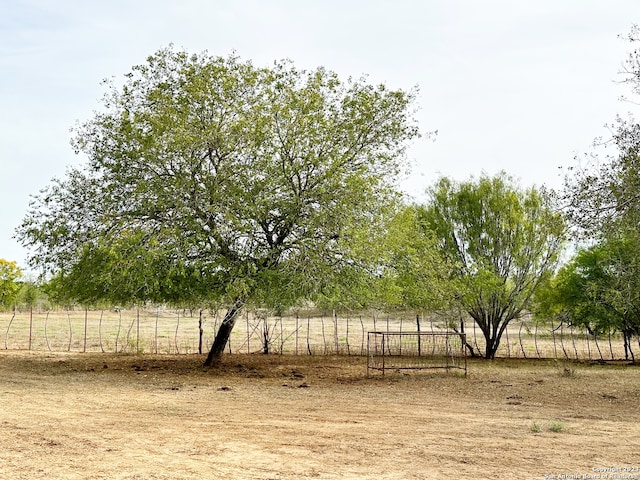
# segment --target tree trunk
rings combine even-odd
[[[501,315],[491,320],[492,328],[487,331],[489,331],[489,335],[485,337],[486,343],[486,348],[485,355],[487,359],[494,359],[498,349],[499,349],[502,337],[511,321],[515,317],[503,318]]]
[[[486,345],[485,352],[485,358],[490,360],[494,359],[500,343],[500,338],[485,338]]]
[[[245,303],[243,299],[237,299],[227,311],[221,323],[206,360],[205,361],[204,366],[212,366],[219,361],[229,340],[232,331],[235,325],[237,319]]]
[[[203,344],[203,337],[204,333],[203,324],[204,320],[203,319],[203,309],[201,308],[199,312],[198,331],[199,329],[198,354],[202,354]]]
[[[484,358],[490,360],[494,359],[500,344],[502,335],[510,320],[503,320],[500,316],[496,317],[482,313],[474,312],[468,312],[482,332],[485,340],[485,351]]]

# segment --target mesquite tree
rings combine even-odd
[[[535,188],[522,190],[505,173],[491,178],[483,176],[476,181],[458,183],[443,177],[430,191],[431,200],[423,210],[424,224],[436,233],[443,253],[454,267],[450,276],[457,294],[451,299],[470,315],[479,327],[485,339],[485,358],[494,358],[503,334],[509,323],[527,309],[534,293],[543,280],[553,273],[563,241],[565,229],[562,215],[553,208],[553,198],[549,193]]]
[[[378,209],[395,195],[395,178],[404,165],[405,142],[419,134],[412,112],[413,93],[370,84],[364,79],[342,81],[336,74],[321,67],[312,71],[297,70],[290,61],[277,62],[269,68],[257,67],[234,56],[223,58],[204,53],[193,55],[170,48],[158,51],[128,73],[122,85],[110,84],[101,110],[76,129],[73,146],[87,157],[86,165],[71,170],[35,197],[17,235],[32,250],[31,263],[57,275],[64,287],[67,279],[76,293],[92,288],[88,298],[110,297],[114,292],[134,298],[207,298],[225,302],[228,308],[205,363],[210,364],[221,356],[239,313],[250,301],[289,301],[317,290],[336,270],[357,263],[350,257],[349,238],[356,230],[374,227]]]

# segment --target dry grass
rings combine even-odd
[[[227,356],[218,368],[202,369],[202,357],[94,354],[57,354],[0,351],[0,479],[56,478],[65,479],[178,479],[201,478],[266,479],[347,478],[406,479],[445,478],[542,478],[546,475],[592,474],[595,467],[640,467],[637,453],[640,449],[640,367],[581,364],[577,375],[564,376],[553,362],[515,360],[470,362],[468,377],[433,373],[366,378],[365,359],[357,357],[324,357],[239,355]]]

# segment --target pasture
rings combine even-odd
[[[179,479],[202,478],[266,479],[357,479],[496,478],[506,479],[589,478],[614,478],[614,469],[628,478],[640,478],[640,368],[628,365],[516,359],[470,360],[468,377],[437,372],[366,377],[366,358],[358,356],[227,355],[220,366],[204,370],[200,355],[172,355],[6,351],[0,353],[0,478],[119,479]]]

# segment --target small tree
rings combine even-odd
[[[617,239],[604,241],[589,248],[582,249],[551,279],[537,291],[535,314],[542,318],[554,318],[570,325],[586,327],[590,332],[596,335],[612,330],[620,331],[623,335],[626,357],[636,361],[631,345],[631,337],[640,335],[640,245],[637,232],[630,232]]]
[[[494,358],[502,336],[509,323],[529,307],[532,296],[542,281],[554,271],[563,242],[565,227],[562,217],[553,207],[553,197],[547,191],[534,188],[523,190],[517,187],[511,178],[504,173],[492,178],[483,175],[479,180],[457,183],[444,177],[429,191],[432,200],[423,208],[422,215],[426,226],[435,232],[443,253],[454,268],[451,278],[456,294],[451,300],[471,316],[479,327],[485,337],[485,358]]]
[[[16,295],[15,302],[19,309],[25,309],[29,310],[34,308],[41,308],[49,306],[48,298],[41,285],[32,280],[27,280],[22,282],[19,290]]]
[[[62,279],[68,278],[91,298],[121,291],[125,296],[168,297],[176,281],[179,296],[204,296],[224,302],[228,307],[205,363],[210,365],[222,355],[239,313],[249,302],[277,298],[286,303],[320,289],[327,273],[353,268],[350,258],[350,237],[354,232],[374,227],[378,210],[394,196],[394,178],[403,165],[405,142],[419,134],[410,109],[415,94],[357,80],[341,81],[336,74],[321,67],[313,71],[299,71],[289,62],[277,62],[270,68],[259,68],[232,56],[225,58],[164,49],[149,57],[146,64],[135,66],[120,89],[113,84],[104,100],[104,109],[77,129],[74,146],[89,157],[86,166],[71,171],[35,198],[17,236],[34,250],[31,262],[54,272]],[[83,281],[96,265],[102,282]]]
[[[20,289],[21,285],[19,281],[22,276],[22,273],[16,262],[6,260],[0,258],[0,308],[11,308],[14,304],[15,299],[17,294]]]

